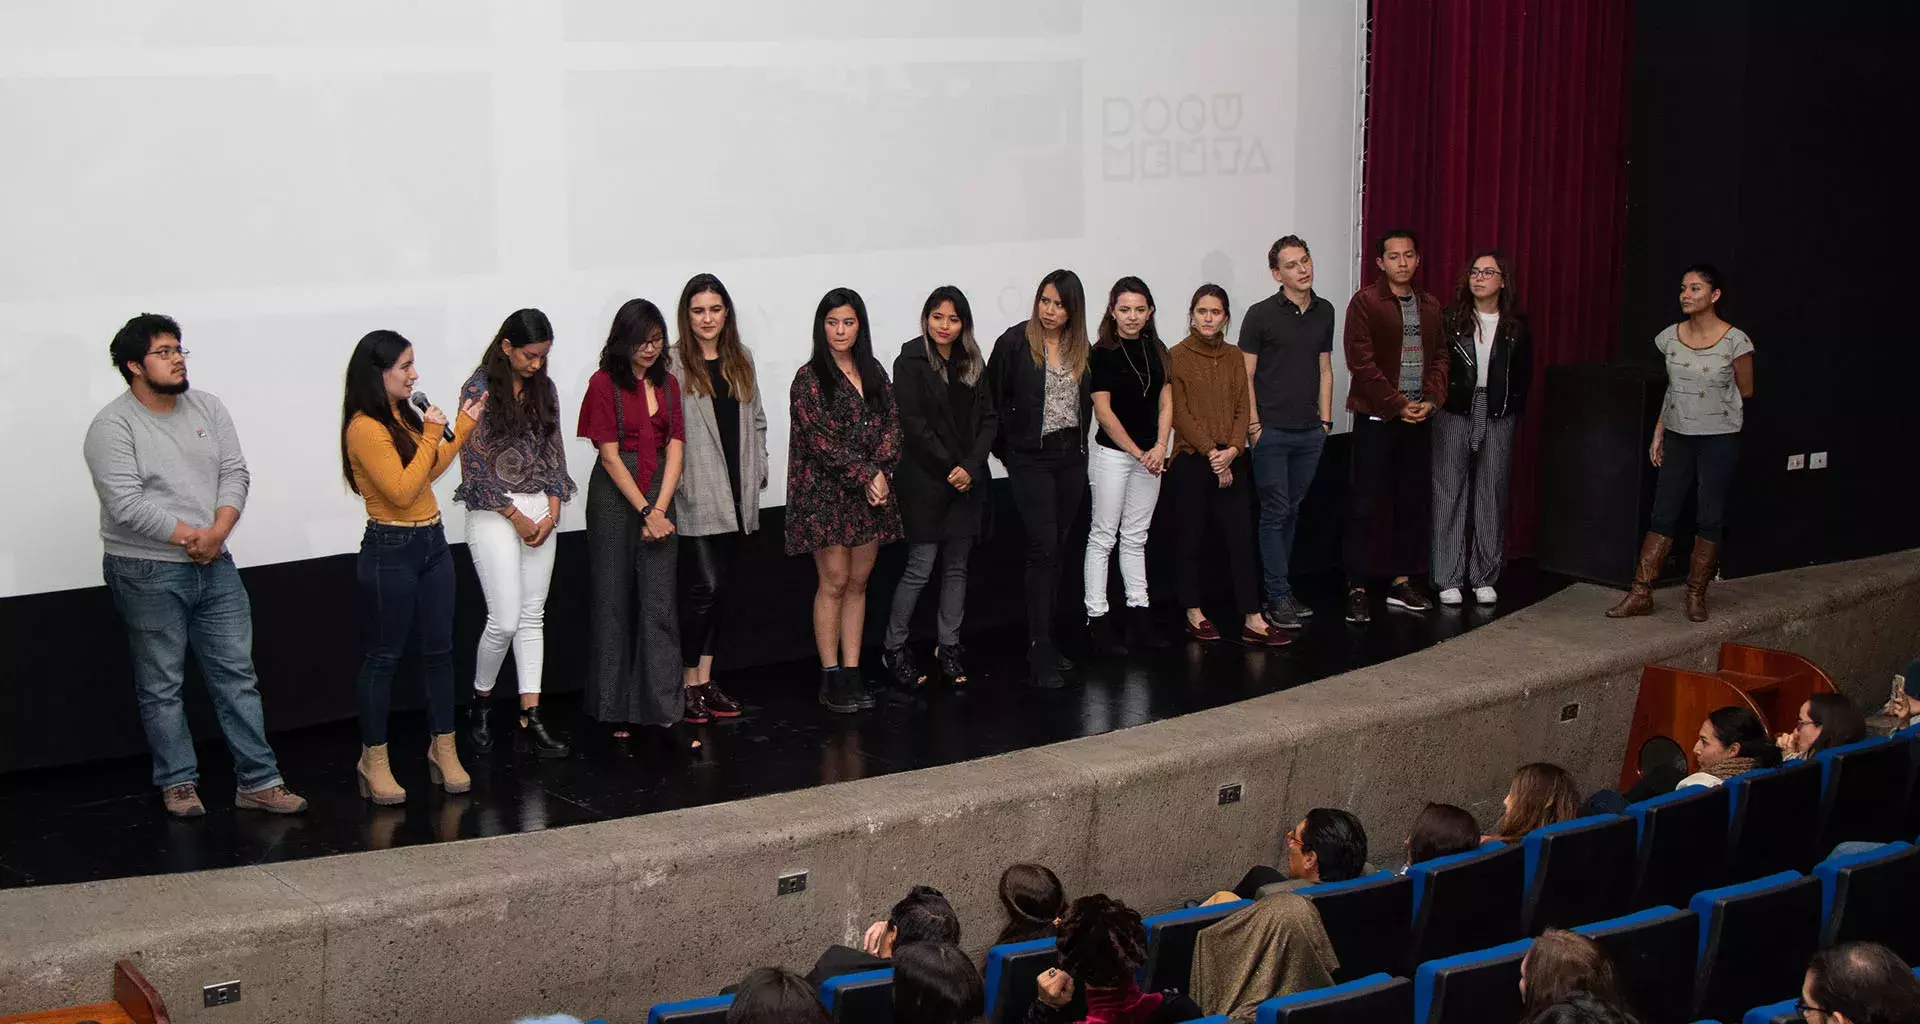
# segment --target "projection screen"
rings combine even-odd
[[[352,345],[369,329],[394,328],[414,341],[423,390],[447,405],[507,312],[530,305],[548,312],[559,336],[551,361],[569,434],[613,310],[636,295],[670,309],[687,277],[708,270],[727,282],[768,396],[772,481],[762,503],[784,503],[788,384],[807,353],[813,304],[831,286],[855,287],[868,302],[878,355],[890,365],[931,288],[951,282],[969,294],[984,343],[1027,314],[1035,282],[1057,265],[1076,269],[1095,303],[1119,275],[1139,275],[1155,290],[1160,333],[1177,341],[1194,287],[1218,282],[1240,310],[1275,289],[1264,259],[1274,237],[1297,232],[1313,244],[1320,292],[1342,309],[1355,281],[1363,0],[968,0],[722,0],[701,4],[596,0],[9,0],[0,14],[0,323],[13,373],[3,414],[14,529],[0,552],[0,597],[100,584],[97,504],[80,452],[91,414],[124,388],[106,353],[113,330],[138,311],[166,312],[183,323],[192,387],[219,395],[234,415],[252,471],[251,498],[230,546],[243,566],[354,551],[365,515],[339,475],[340,377]],[[593,458],[586,441],[569,442],[574,476],[584,484]],[[436,486],[448,510],[456,470]],[[562,528],[582,525],[576,499]]]

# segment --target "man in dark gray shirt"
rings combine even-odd
[[[1252,391],[1251,458],[1260,507],[1259,544],[1267,600],[1262,613],[1272,627],[1298,629],[1313,611],[1293,597],[1288,573],[1299,508],[1313,480],[1331,422],[1332,379],[1331,356],[1335,312],[1330,302],[1313,293],[1313,263],[1307,244],[1297,236],[1287,235],[1275,242],[1268,253],[1270,271],[1281,289],[1274,295],[1251,305],[1243,319],[1239,335]]]
[[[251,654],[252,630],[249,598],[225,543],[244,506],[250,479],[232,421],[217,397],[189,390],[178,324],[163,315],[143,314],[130,320],[111,341],[110,356],[130,389],[98,412],[86,434],[84,453],[99,498],[105,579],[126,626],[142,720],[152,753],[154,782],[169,813],[184,818],[204,815],[192,737],[180,698],[187,647],[193,648],[235,763],[236,807],[295,814],[308,805],[285,786],[268,742]]]

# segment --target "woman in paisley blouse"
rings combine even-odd
[[[870,329],[863,299],[851,289],[835,288],[822,297],[814,316],[812,357],[798,370],[792,385],[785,546],[788,555],[812,554],[819,577],[813,608],[814,635],[822,669],[819,701],[834,712],[847,713],[874,706],[875,700],[860,679],[859,664],[868,579],[880,544],[900,539],[901,523],[891,478],[902,449],[899,418],[886,374],[872,353]]]
[[[520,700],[516,746],[545,758],[565,758],[571,750],[542,723],[539,710],[544,652],[544,611],[557,546],[550,540],[558,525],[561,505],[577,490],[567,472],[556,388],[547,371],[554,334],[548,317],[539,309],[520,309],[506,318],[461,392],[463,403],[485,395],[496,414],[486,419],[461,451],[461,480],[453,499],[467,508],[466,538],[488,610],[476,657],[475,696],[468,713],[470,738],[476,751],[490,751],[493,741],[488,714],[492,690],[509,647],[513,648]]]
[[[1665,362],[1669,384],[1648,455],[1659,471],[1650,529],[1644,539],[1631,590],[1606,615],[1616,618],[1649,614],[1654,609],[1650,590],[1669,552],[1687,492],[1696,492],[1695,541],[1686,578],[1686,615],[1692,622],[1707,620],[1706,591],[1718,565],[1725,509],[1737,461],[1744,400],[1754,395],[1753,346],[1746,333],[1720,319],[1716,307],[1722,296],[1720,271],[1704,262],[1684,271],[1679,301],[1684,318],[1656,335],[1655,344]]]

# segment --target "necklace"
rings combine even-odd
[[[1136,365],[1127,347],[1127,338],[1117,338],[1118,346],[1127,362],[1129,368],[1140,382],[1142,397],[1146,397],[1151,387],[1151,377],[1150,366],[1146,367]],[[1142,351],[1142,363],[1147,361],[1143,336],[1140,340]]]

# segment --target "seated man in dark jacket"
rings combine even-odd
[[[895,948],[916,942],[931,941],[959,944],[960,924],[950,904],[940,891],[929,886],[917,885],[893,907],[886,921],[874,923],[865,933],[863,950],[841,945],[829,946],[805,978],[816,988],[827,979],[841,975],[888,968]]]
[[[1367,860],[1368,850],[1365,830],[1358,818],[1349,812],[1335,808],[1313,808],[1284,838],[1288,862],[1286,872],[1264,865],[1251,868],[1231,893],[1216,894],[1208,903],[1223,902],[1232,899],[1251,899],[1319,884],[1350,880],[1374,872]]]

